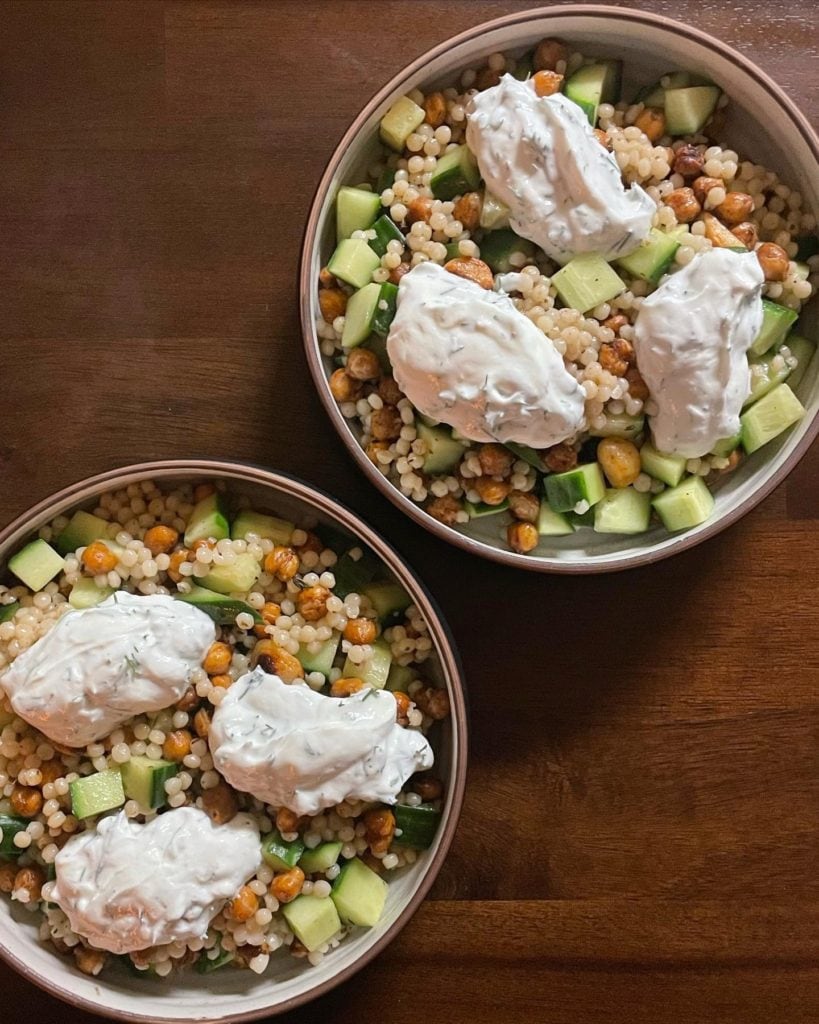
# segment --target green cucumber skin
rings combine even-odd
[[[23,853],[23,849],[16,846],[13,841],[15,835],[19,832],[25,831],[29,823],[27,820],[15,816],[0,814],[0,831],[2,831],[2,839],[0,839],[0,857],[16,857]]]
[[[441,818],[441,813],[435,808],[425,805],[413,806],[397,804],[393,809],[396,821],[396,827],[402,831],[401,836],[396,838],[396,843],[418,849],[427,849],[433,843]]]

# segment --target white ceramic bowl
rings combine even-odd
[[[374,929],[357,931],[316,968],[286,955],[272,956],[269,968],[261,977],[248,970],[224,970],[203,975],[190,971],[161,980],[138,977],[116,964],[94,979],[75,970],[73,959],[66,960],[39,942],[31,915],[7,898],[0,898],[0,955],[24,977],[53,995],[83,1009],[125,1021],[169,1024],[246,1021],[280,1014],[322,994],[348,978],[387,945],[413,914],[429,889],[451,845],[462,802],[466,770],[466,714],[459,661],[447,628],[424,587],[395,551],[354,514],[323,493],[291,477],[247,465],[203,460],[150,463],[120,469],[80,482],[40,502],[0,532],[0,573],[4,573],[8,557],[50,518],[79,507],[95,507],[95,497],[109,489],[148,479],[169,482],[225,480],[232,490],[303,523],[307,517],[340,530],[366,544],[410,594],[428,622],[435,651],[428,675],[448,690],[453,713],[435,737],[436,763],[447,792],[441,824],[433,846],[413,866],[391,881],[384,917]]]
[[[774,170],[804,197],[806,207],[819,214],[819,138],[788,97],[765,73],[727,45],[687,25],[644,12],[596,5],[575,5],[523,11],[474,27],[435,47],[401,71],[366,105],[337,146],[318,188],[306,230],[300,280],[302,325],[308,361],[320,396],[335,427],[361,469],[392,502],[432,533],[473,553],[519,567],[549,572],[584,573],[618,570],[653,562],[696,545],[739,519],[782,482],[819,432],[819,358],[815,358],[797,392],[808,412],[800,424],[747,459],[738,470],[717,484],[715,512],[707,522],[689,531],[671,535],[659,526],[638,537],[617,537],[584,530],[566,538],[543,538],[537,550],[525,556],[512,552],[500,538],[496,517],[474,521],[459,529],[440,524],[383,477],[364,454],[354,426],[342,416],[326,382],[334,366],[321,354],[315,328],[318,313],[317,278],[334,245],[334,199],[339,186],[363,179],[377,151],[378,122],[396,98],[419,86],[423,90],[451,84],[459,71],[498,51],[525,52],[547,35],[566,39],[589,55],[621,57],[625,62],[625,94],[674,68],[685,69],[705,75],[723,88],[732,100],[725,142]],[[817,337],[817,302],[814,298],[800,320],[800,332]]]

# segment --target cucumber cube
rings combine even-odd
[[[387,214],[382,214],[372,226],[376,234],[375,238],[369,240],[368,244],[379,257],[385,256],[390,241],[399,241],[404,244],[406,238],[394,222]]]
[[[244,510],[238,513],[231,529],[231,538],[236,539],[246,539],[249,533],[255,534],[258,538],[272,540],[275,545],[288,545],[295,527],[294,523],[272,516],[263,514],[249,510]]]
[[[358,346],[369,337],[372,332],[372,326],[381,290],[381,283],[372,282],[363,286],[350,297],[345,313],[342,337],[342,346],[346,349]]]
[[[430,178],[430,187],[435,198],[445,201],[453,199],[457,196],[476,189],[480,182],[480,174],[475,157],[466,145],[461,145],[449,151],[439,158]]]
[[[711,454],[721,458],[727,457],[740,445],[742,435],[738,434],[728,438],[722,439],[715,444]]]
[[[664,107],[666,118],[666,132],[672,135],[688,135],[697,133],[703,128],[713,113],[721,94],[720,89],[712,85],[695,86],[666,90]]]
[[[547,502],[541,501],[537,524],[539,536],[559,536],[568,535],[574,533],[574,527],[563,514],[554,511]]]
[[[135,755],[120,768],[124,792],[127,798],[137,801],[143,809],[156,809],[165,805],[167,798],[165,783],[178,774],[179,764],[166,760],[153,760],[145,756]]]
[[[677,486],[661,493],[653,499],[652,504],[667,529],[672,532],[697,526],[709,518],[714,508],[714,498],[702,478],[698,476],[690,476]]]
[[[522,254],[528,261],[533,258],[535,251],[534,243],[522,238],[509,228],[489,232],[483,238],[480,244],[481,259],[490,267],[494,273],[506,273],[514,269],[510,259],[513,254]]]
[[[630,487],[608,489],[604,497],[594,508],[594,529],[597,533],[620,534],[639,534],[648,530],[651,508],[651,494],[639,492]]]
[[[396,835],[395,842],[400,845],[420,849],[426,849],[431,846],[436,834],[441,817],[440,812],[432,806],[426,805],[415,806],[396,804],[393,809],[396,823],[396,830],[401,829],[401,836]]]
[[[196,541],[204,539],[218,540],[228,538],[230,534],[226,503],[224,497],[217,491],[200,500],[194,507],[188,522],[184,537],[185,545],[191,548]]]
[[[408,137],[423,123],[425,116],[424,110],[408,97],[404,96],[398,99],[383,117],[380,124],[380,137],[389,146],[397,152],[402,151]]]
[[[126,799],[123,787],[122,777],[119,769],[111,769],[78,779],[69,784],[69,789],[73,814],[80,819],[98,815],[123,805]]]
[[[194,965],[197,973],[202,974],[210,973],[233,962],[235,956],[232,951],[221,950],[214,958],[210,959],[204,951]]]
[[[425,423],[420,419],[416,419],[416,427],[418,438],[424,441],[428,450],[424,460],[424,471],[433,474],[445,474],[454,469],[464,455],[465,449],[461,443],[453,439],[451,431],[445,426],[431,426]]]
[[[0,812],[0,856],[7,857],[17,856],[23,853],[23,848],[14,845],[14,838],[17,833],[25,831],[29,823],[28,820]]]
[[[596,124],[598,107],[602,103],[617,103],[620,97],[622,70],[622,62],[618,60],[602,60],[595,63],[583,66],[570,76],[565,85],[565,95],[581,107],[592,125]]]
[[[743,409],[752,404],[771,390],[778,384],[783,382],[791,375],[791,369],[783,357],[778,356],[774,351],[765,355],[748,358],[751,375],[751,390],[743,405]]]
[[[320,873],[326,872],[336,864],[340,855],[343,843],[335,841],[321,843],[313,849],[305,849],[298,862],[298,866],[307,874]]]
[[[176,593],[172,595],[177,599],[196,606],[216,623],[220,625],[233,625],[238,614],[251,614],[255,624],[260,624],[264,621],[258,612],[245,602],[199,586],[192,586],[188,593]]]
[[[803,337],[791,334],[788,339],[788,347],[793,357],[797,359],[797,364],[789,376],[789,385],[791,390],[795,390],[801,382],[811,362],[816,350],[816,343]]]
[[[678,233],[668,233],[652,228],[647,238],[630,254],[615,261],[618,267],[629,275],[641,278],[651,283],[657,284],[671,264],[680,245]]]
[[[0,624],[9,621],[13,618],[20,607],[20,603],[18,601],[14,601],[4,605],[0,605]]]
[[[380,287],[380,291],[372,322],[372,328],[373,332],[383,337],[387,335],[396,311],[398,286],[390,282],[383,282]]]
[[[66,526],[56,539],[55,546],[60,553],[65,555],[75,551],[79,548],[87,546],[95,540],[107,537],[109,523],[105,520],[81,509],[74,513]]]
[[[408,608],[412,602],[408,593],[398,584],[391,581],[381,581],[368,584],[361,588],[360,593],[369,599],[378,617],[382,621],[393,618]]]
[[[394,663],[390,667],[386,685],[386,689],[392,692],[407,692],[408,685],[418,677],[417,670],[409,666],[404,666]]]
[[[88,578],[80,578],[73,586],[69,594],[68,601],[72,608],[80,610],[95,607],[114,593],[114,588],[108,587],[98,587],[94,579]]]
[[[35,592],[40,590],[64,569],[64,559],[47,543],[41,539],[36,539],[28,544],[10,559],[8,563],[9,570],[31,590]]]
[[[305,849],[303,841],[299,838],[290,842],[283,840],[278,831],[274,831],[262,839],[262,857],[268,865],[279,871],[287,871],[296,866]]]
[[[647,442],[640,449],[641,468],[647,474],[671,487],[676,487],[684,476],[687,459],[683,456],[661,453],[655,447]]]
[[[509,219],[510,211],[508,206],[501,200],[486,189],[480,215],[480,227],[487,231],[492,231],[509,226]]]
[[[356,239],[349,238],[343,240],[339,243],[328,264],[328,271],[334,276],[356,288],[362,288],[371,281],[373,271],[380,267],[380,259],[370,246],[366,240],[360,238]]]
[[[201,581],[202,587],[221,594],[246,593],[252,588],[261,573],[261,566],[250,553],[245,552],[235,556],[232,562],[219,565],[213,565],[211,570]]]
[[[642,414],[634,416],[623,413],[617,414],[605,412],[606,422],[602,428],[593,428],[589,432],[592,437],[615,437],[632,439],[641,433],[644,427],[644,418]]]
[[[478,519],[504,512],[509,509],[509,503],[506,499],[500,503],[495,505],[482,502],[476,503],[465,501],[464,506],[471,519]]]
[[[295,655],[306,672],[321,672],[326,678],[330,674],[339,646],[341,634],[336,632],[332,637],[322,643],[318,651],[314,653],[309,652],[305,644],[300,645],[299,650]]]
[[[331,896],[341,919],[345,924],[372,927],[379,921],[384,908],[388,888],[387,883],[358,858],[353,858],[344,865],[334,884]]]
[[[354,231],[369,229],[373,224],[381,208],[380,195],[372,191],[345,186],[340,189],[336,199],[336,210],[337,242],[351,237]]]
[[[777,386],[743,413],[740,418],[742,445],[747,453],[751,454],[800,420],[805,414],[805,409],[786,382]]]
[[[599,464],[595,462],[579,466],[563,473],[546,476],[545,483],[547,501],[554,512],[571,512],[581,501],[593,506],[603,498],[606,489],[603,476]]]
[[[341,922],[337,908],[331,897],[318,898],[311,895],[300,895],[290,903],[283,906],[282,913],[289,927],[309,952],[313,952],[331,940],[341,930]]]
[[[375,689],[383,689],[386,684],[392,662],[392,654],[389,646],[384,640],[378,639],[372,645],[372,656],[359,664],[354,663],[347,658],[342,669],[342,675],[346,678],[360,678],[365,685]]]
[[[626,285],[610,265],[599,254],[587,253],[575,257],[553,275],[551,280],[565,306],[585,312],[613,298],[625,290]]]
[[[364,555],[357,560],[353,559],[349,553],[344,553],[332,569],[335,580],[334,594],[344,599],[351,593],[360,593],[362,587],[373,580],[378,573],[379,567],[372,558]]]
[[[762,302],[763,310],[763,319],[760,331],[750,348],[750,355],[760,355],[783,343],[790,330],[798,317],[798,313],[787,307],[763,298]]]

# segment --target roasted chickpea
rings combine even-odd
[[[399,284],[402,277],[410,271],[411,267],[410,263],[406,262],[401,262],[398,267],[391,269],[388,279],[390,283],[397,285]]]
[[[223,824],[232,820],[238,812],[238,803],[235,793],[225,782],[219,782],[216,786],[209,789],[203,790],[201,797],[202,807],[214,823]]]
[[[491,290],[494,285],[494,277],[491,270],[487,264],[481,260],[474,257],[456,257],[445,264],[443,268],[449,272],[478,284],[487,290]]]
[[[536,94],[540,97],[545,97],[553,95],[560,91],[563,82],[564,76],[548,69],[544,69],[536,72],[533,76],[532,79]]]
[[[509,505],[512,515],[518,520],[531,523],[536,523],[540,508],[540,501],[534,493],[517,490],[512,490],[509,495]]]
[[[747,221],[737,225],[731,229],[732,234],[749,250],[753,250],[758,242],[758,229],[755,223]]]
[[[113,571],[117,565],[118,557],[103,541],[95,540],[84,549],[81,558],[82,565],[94,576]]]
[[[281,614],[281,609],[280,605],[274,602],[268,601],[267,600],[260,611],[260,614],[266,624],[274,624]]]
[[[616,488],[625,488],[634,482],[641,473],[641,463],[639,451],[634,443],[627,439],[611,437],[601,439],[597,449],[597,459],[606,477],[612,486]]]
[[[447,107],[446,100],[442,92],[438,91],[427,94],[423,105],[425,113],[425,122],[434,128],[440,127],[444,122],[446,117]]]
[[[440,799],[443,793],[443,786],[441,781],[437,778],[429,774],[421,774],[412,778],[410,785],[411,790],[419,795],[425,803],[431,802]]]
[[[510,475],[514,461],[514,456],[505,446],[492,442],[481,445],[477,452],[482,474],[490,476],[505,476]]]
[[[426,511],[434,518],[438,521],[446,525],[456,525],[458,512],[461,512],[463,507],[460,501],[452,495],[448,494],[441,497],[434,498],[426,507]]]
[[[498,71],[488,66],[480,70],[477,74],[474,85],[477,90],[482,91],[495,86],[499,84],[501,75],[500,71]]]
[[[234,680],[228,673],[214,675],[210,678],[210,682],[214,686],[226,689],[233,685]]]
[[[339,288],[326,288],[319,291],[319,305],[322,318],[326,323],[331,325],[336,318],[345,314],[348,301],[348,297],[346,293]]]
[[[377,627],[375,622],[371,619],[364,617],[349,619],[343,631],[343,636],[352,643],[360,645],[365,644],[370,644],[376,639],[377,633]]]
[[[225,672],[229,669],[232,658],[232,651],[228,644],[219,641],[212,643],[203,661],[203,667],[209,675],[220,674]]]
[[[554,70],[560,61],[568,61],[568,49],[562,41],[554,38],[546,38],[539,43],[533,54],[533,67],[537,70]]]
[[[323,267],[320,271],[319,276],[319,284],[321,288],[328,288],[335,287],[337,284],[336,278],[330,273],[327,267]]]
[[[429,686],[421,688],[414,693],[412,699],[422,713],[435,720],[442,720],[450,714],[450,702],[446,690]]]
[[[624,376],[629,366],[633,362],[634,354],[633,346],[626,339],[615,338],[613,342],[601,345],[599,353],[599,361],[603,369],[618,377]]]
[[[293,682],[296,678],[304,678],[304,670],[297,658],[282,648],[272,640],[259,640],[251,652],[251,667],[259,666],[267,673],[277,675],[286,683]]]
[[[40,812],[43,805],[43,797],[41,791],[32,787],[15,785],[10,798],[11,806],[15,813],[24,818],[35,818]]]
[[[167,572],[170,578],[175,582],[180,582],[183,577],[179,570],[180,566],[188,560],[189,552],[185,550],[173,552],[170,556],[169,565]]]
[[[393,377],[387,375],[380,378],[377,388],[377,392],[384,402],[391,405],[396,405],[404,396]]]
[[[408,695],[400,691],[395,691],[393,694],[396,704],[396,721],[400,726],[405,727],[409,725],[409,713],[412,703]]]
[[[664,197],[663,202],[672,209],[679,223],[691,223],[701,212],[701,206],[691,188],[684,187],[673,190]]]
[[[193,720],[194,730],[199,738],[207,738],[210,729],[211,717],[207,710],[201,708],[195,714]]]
[[[281,833],[293,833],[297,831],[299,823],[299,817],[293,811],[288,808],[283,807],[278,809],[275,819],[276,828]]]
[[[160,524],[152,527],[147,530],[142,541],[154,557],[162,553],[167,553],[171,551],[179,539],[179,532],[169,526]]]
[[[375,440],[395,441],[399,438],[403,423],[400,413],[394,406],[384,404],[381,409],[373,410],[370,421],[370,432]]]
[[[716,215],[726,224],[730,227],[734,227],[744,221],[754,212],[754,201],[751,195],[737,191],[728,193],[724,201],[715,208]]]
[[[407,214],[406,219],[407,223],[412,224],[418,222],[428,222],[433,210],[433,199],[427,196],[418,196],[407,205]]]
[[[364,688],[364,681],[357,677],[342,677],[331,683],[330,690],[331,696],[336,697],[348,697]]]
[[[163,744],[163,754],[166,759],[172,761],[179,762],[191,752],[191,734],[186,730],[177,730],[170,733],[166,738]]]
[[[296,597],[297,609],[306,621],[316,621],[322,618],[327,612],[327,602],[331,595],[330,589],[321,585],[315,585],[302,589]]]
[[[608,132],[599,128],[594,128],[594,134],[597,140],[604,148],[609,149],[610,147],[610,136]]]
[[[395,832],[395,817],[392,811],[383,807],[367,811],[363,816],[362,820],[366,830],[365,838],[373,854],[384,854],[388,851]]]
[[[263,564],[265,571],[273,575],[284,583],[293,578],[299,570],[299,557],[293,548],[277,544],[266,556]]]
[[[381,373],[381,369],[379,359],[373,351],[360,346],[354,348],[349,352],[345,369],[349,376],[358,381],[365,381],[378,379]]]
[[[194,687],[190,686],[185,692],[175,706],[176,710],[187,712],[193,710],[200,703],[200,699]]]
[[[381,467],[382,465],[378,458],[378,452],[389,451],[389,443],[385,441],[374,441],[367,444],[365,448],[365,452],[369,460],[378,467]]]
[[[346,402],[355,401],[360,397],[362,389],[361,382],[355,380],[347,373],[345,368],[339,367],[331,375],[329,379],[329,386],[334,399],[338,402]]]
[[[259,901],[257,896],[248,885],[244,885],[228,904],[227,911],[228,915],[233,919],[240,922],[248,921],[256,912],[259,908]]]
[[[646,107],[636,118],[634,124],[646,135],[650,142],[655,143],[665,134],[666,128],[666,119],[663,111],[652,107]]]
[[[14,884],[17,872],[17,868],[16,863],[10,862],[0,862],[0,892],[10,894],[14,889]]]
[[[629,393],[634,400],[645,401],[649,398],[650,393],[646,383],[636,366],[631,366],[627,371],[625,377],[629,385]]]
[[[41,785],[53,783],[57,779],[65,776],[67,770],[57,759],[52,759],[40,764]]]
[[[506,481],[497,481],[490,477],[479,477],[474,480],[473,484],[474,488],[478,493],[482,502],[488,505],[499,505],[506,499],[511,489],[511,485]]]
[[[216,489],[214,484],[209,482],[204,482],[196,486],[194,490],[194,501],[198,503],[213,494]]]
[[[765,242],[756,251],[757,257],[767,281],[782,281],[787,277],[789,266],[789,258],[785,250],[775,243]]]
[[[705,163],[704,156],[698,148],[691,144],[685,144],[676,150],[672,164],[672,171],[686,178],[694,178],[701,175]]]
[[[519,553],[527,553],[533,550],[537,546],[539,539],[538,529],[531,522],[518,521],[508,525],[507,530],[507,540],[510,547],[515,551]]]
[[[469,192],[461,196],[455,203],[453,210],[453,217],[460,222],[465,230],[473,232],[479,227],[482,204],[482,199],[480,194],[476,192]]]
[[[26,890],[29,895],[29,903],[36,902],[40,899],[42,887],[46,880],[45,872],[37,865],[29,865],[18,870],[15,876],[13,886],[14,891],[21,890]]]
[[[77,967],[81,972],[91,976],[96,976],[100,974],[106,963],[108,958],[108,954],[101,950],[91,948],[81,945],[74,946],[74,956]]]
[[[544,465],[550,472],[559,473],[567,471],[573,468],[577,465],[578,459],[577,453],[573,446],[565,442],[562,442],[546,450],[542,457]]]
[[[715,215],[705,212],[702,219],[705,225],[705,236],[711,241],[713,246],[730,248],[737,247],[737,238]]]
[[[303,869],[296,866],[288,871],[276,875],[270,885],[269,892],[282,904],[289,903],[299,895],[304,884],[305,876]]]
[[[717,187],[724,188],[724,183],[721,179],[704,176],[700,176],[694,180],[691,187],[697,200],[700,204],[704,204],[708,193]]]

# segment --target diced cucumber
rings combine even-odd
[[[296,655],[305,672],[319,672],[328,677],[339,647],[341,633],[335,633],[332,637],[322,643],[318,652],[312,653],[307,650],[307,645],[301,644]]]
[[[17,833],[26,831],[29,822],[25,819],[15,816],[0,813],[0,857],[14,857],[22,853],[23,849],[14,845],[14,838]]]
[[[327,266],[330,273],[336,277],[358,289],[362,288],[372,280],[372,274],[380,265],[380,259],[365,239],[354,239],[349,238],[341,241],[334,252]]]
[[[264,621],[259,613],[244,601],[198,586],[192,586],[189,593],[173,593],[175,598],[184,602],[194,605],[206,614],[216,623],[222,625],[231,625],[235,623],[236,616],[240,614],[250,614],[253,618],[255,624],[260,624]]]
[[[658,451],[652,444],[646,441],[640,449],[641,468],[647,474],[671,487],[676,487],[684,476],[687,459],[683,456],[663,453]]]
[[[235,955],[232,951],[221,949],[218,955],[212,959],[207,956],[205,952],[197,959],[195,967],[197,973],[202,974],[210,973],[233,962]]]
[[[124,793],[127,798],[137,801],[143,809],[156,809],[165,805],[168,800],[164,784],[179,773],[179,764],[166,760],[153,760],[143,755],[134,755],[120,768]]]
[[[73,814],[80,819],[98,815],[123,805],[126,799],[120,769],[110,769],[80,778],[69,784],[69,789]]]
[[[637,534],[645,532],[648,528],[651,510],[651,494],[636,491],[633,487],[607,489],[605,496],[594,508],[594,529],[596,533],[619,534]]]
[[[459,442],[453,439],[451,430],[444,426],[430,426],[420,420],[416,420],[417,437],[424,441],[427,447],[427,453],[424,458],[424,471],[431,474],[442,474],[449,473],[459,463],[465,452],[464,446]]]
[[[232,562],[219,565],[212,565],[211,571],[200,580],[203,588],[223,594],[247,592],[251,589],[261,573],[261,566],[249,552],[236,554]]]
[[[555,512],[570,512],[581,502],[586,501],[590,507],[602,499],[606,490],[603,476],[599,464],[595,462],[581,465],[562,473],[549,475],[545,479],[546,496],[550,506]]]
[[[533,73],[533,54],[529,53],[518,59],[513,72],[513,77],[520,81],[525,81],[529,79]]]
[[[343,866],[333,886],[331,896],[341,919],[345,924],[372,927],[379,921],[384,908],[388,888],[387,883],[358,858],[353,858]]]
[[[485,235],[480,244],[481,259],[491,268],[494,273],[506,273],[514,269],[509,257],[516,253],[523,254],[529,261],[534,255],[536,246],[530,241],[522,238],[509,228],[492,231]]]
[[[397,844],[418,849],[426,849],[431,846],[436,834],[441,817],[441,812],[429,805],[420,804],[415,806],[396,804],[393,808],[395,818],[396,830],[401,829],[401,835],[394,838]]]
[[[382,214],[372,226],[376,234],[375,238],[369,240],[368,244],[379,257],[384,256],[388,250],[389,241],[399,241],[404,245],[405,237],[396,224],[387,214]]]
[[[342,669],[343,678],[360,678],[365,685],[375,689],[383,689],[386,684],[392,662],[392,655],[389,644],[379,638],[372,645],[372,656],[358,665],[347,658]]]
[[[795,239],[797,246],[796,260],[801,261],[806,261],[819,253],[819,235],[812,234],[808,235],[803,235],[799,236]]]
[[[797,365],[792,371],[789,378],[789,387],[794,391],[799,386],[810,364],[816,350],[816,343],[804,337],[796,335],[789,335],[787,344],[792,356],[797,360]]]
[[[464,506],[471,519],[478,519],[504,512],[508,510],[509,506],[508,499],[504,499],[500,504],[493,505],[482,502],[476,503],[465,501]]]
[[[383,169],[378,178],[376,185],[376,191],[380,194],[385,190],[392,187],[395,181],[396,173],[396,168],[388,165]]]
[[[691,86],[710,85],[710,81],[687,71],[678,71],[665,74],[653,85],[645,87],[639,91],[635,98],[634,103],[641,102],[647,107],[665,108],[665,92],[670,89],[679,89]]]
[[[580,106],[592,125],[596,125],[598,108],[601,103],[616,104],[620,97],[622,70],[622,62],[618,60],[603,60],[583,66],[571,75],[565,83],[565,93],[568,98]]]
[[[74,513],[66,526],[56,538],[55,546],[59,553],[64,555],[74,552],[79,548],[87,546],[95,540],[107,537],[109,524],[106,520],[82,510],[78,510]]]
[[[632,439],[640,434],[644,427],[644,418],[643,414],[631,415],[624,413],[617,414],[605,412],[606,422],[604,426],[599,428],[592,428],[589,432],[592,437],[618,437],[628,439]]]
[[[719,440],[714,446],[710,454],[720,458],[726,458],[738,447],[741,441],[741,435],[738,434],[731,437]]]
[[[372,334],[363,347],[371,351],[377,356],[382,372],[386,375],[392,375],[392,366],[386,348],[386,338],[379,335]],[[338,365],[344,365],[343,363]]]
[[[398,99],[383,117],[380,123],[380,137],[389,146],[397,152],[401,152],[409,135],[413,133],[423,122],[425,117],[425,111],[408,97],[404,96]]]
[[[336,200],[336,212],[337,242],[351,237],[354,231],[369,229],[373,224],[381,208],[381,202],[380,195],[374,191],[344,186],[339,190]]]
[[[672,532],[697,526],[709,518],[714,508],[714,498],[701,476],[690,476],[677,486],[669,489],[654,497],[652,504],[667,530]]]
[[[369,599],[378,616],[379,620],[383,621],[394,617],[408,608],[412,602],[408,593],[398,584],[391,581],[381,581],[367,584],[361,588],[360,593]]]
[[[538,534],[542,536],[559,536],[568,535],[574,532],[574,528],[567,518],[562,513],[554,511],[546,501],[541,501],[537,523]]]
[[[564,304],[581,312],[585,312],[613,298],[625,290],[625,284],[616,272],[599,254],[585,253],[575,257],[552,276],[551,280]]]
[[[313,952],[330,941],[341,930],[341,922],[337,908],[331,897],[315,897],[311,895],[300,895],[291,902],[282,906],[282,913],[288,925],[294,934],[309,952]]]
[[[20,607],[20,604],[17,600],[8,604],[0,605],[0,624],[1,624],[12,619]]]
[[[483,199],[480,217],[480,227],[487,231],[491,231],[508,227],[510,210],[506,204],[486,189]]]
[[[480,182],[480,174],[475,157],[465,144],[449,151],[439,158],[430,180],[430,187],[435,198],[445,201],[453,199],[457,196],[476,189]]]
[[[782,344],[798,317],[798,312],[782,305],[763,298],[762,302],[763,310],[763,318],[760,330],[749,351],[749,355],[760,355]]]
[[[374,282],[366,285],[354,294],[348,302],[342,336],[342,346],[347,349],[357,346],[367,339],[373,332],[386,336],[395,313],[398,287],[390,282],[376,283]]]
[[[289,545],[296,524],[277,517],[248,510],[242,510],[237,514],[231,529],[231,539],[246,539],[249,534],[255,534],[258,538],[271,540],[276,545]]]
[[[218,492],[214,492],[196,503],[191,513],[184,536],[185,545],[190,548],[196,541],[206,539],[218,540],[228,538],[230,534],[227,505],[224,496]]]
[[[667,133],[673,135],[688,135],[698,133],[712,116],[721,94],[720,88],[712,85],[701,85],[666,90],[664,107],[665,111]]]
[[[758,356],[750,356],[749,361],[751,376],[751,391],[743,406],[744,409],[765,395],[777,385],[789,377],[791,369],[787,362],[774,351]],[[783,364],[774,370],[774,361]]]
[[[298,862],[298,866],[307,874],[320,873],[326,872],[337,863],[343,844],[336,841],[329,841],[320,844],[312,849],[305,849]]]
[[[505,445],[517,458],[522,460],[542,473],[544,470],[544,464],[541,457],[541,453],[534,449],[528,446],[514,442],[506,442]]]
[[[381,337],[386,337],[395,316],[398,291],[398,286],[389,282],[382,282],[381,288],[372,323],[372,331]]]
[[[583,528],[592,528],[594,524],[594,507],[590,507],[585,513],[577,513],[572,511],[565,513],[565,517],[575,530]]]
[[[30,542],[8,561],[8,569],[31,590],[35,592],[40,590],[64,569],[64,559],[47,543],[42,538]]]
[[[375,559],[365,553],[356,561],[348,553],[344,553],[332,568],[335,581],[333,591],[335,595],[344,598],[351,593],[360,593],[363,586],[371,582],[379,572],[380,567]]]
[[[411,682],[418,678],[418,671],[412,667],[393,663],[390,668],[385,688],[392,692],[407,692],[407,688]]]
[[[262,838],[262,857],[268,865],[278,871],[287,871],[296,866],[305,850],[305,845],[301,838],[291,841],[284,841],[279,832],[275,830]]]
[[[787,383],[781,383],[743,413],[740,418],[741,426],[742,445],[747,453],[751,454],[800,420],[805,414],[804,408]]]
[[[80,610],[95,607],[114,593],[114,588],[108,587],[98,587],[94,579],[82,577],[74,584],[69,594],[68,601],[72,608]]]
[[[658,282],[671,264],[680,245],[680,232],[666,232],[652,228],[647,238],[630,254],[615,261],[618,267],[629,275],[643,279],[654,284]]]

